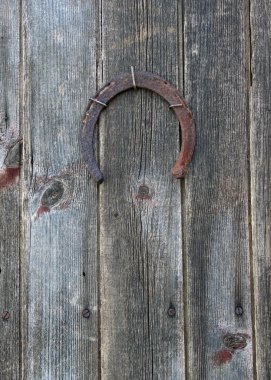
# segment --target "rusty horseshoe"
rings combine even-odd
[[[110,100],[120,93],[133,88],[141,88],[150,90],[156,93],[165,99],[169,104],[169,108],[173,109],[179,121],[182,134],[182,144],[180,153],[177,161],[172,169],[172,173],[175,178],[183,178],[187,171],[187,166],[191,161],[195,143],[195,126],[193,121],[192,114],[185,101],[179,94],[176,88],[162,78],[152,73],[146,72],[136,72],[132,71],[130,74],[125,74],[111,81],[101,88],[99,92],[89,102],[85,113],[83,117],[83,126],[81,134],[81,147],[82,155],[93,178],[99,183],[103,182],[104,178],[97,165],[93,145],[94,130],[100,114],[105,106],[107,106]]]

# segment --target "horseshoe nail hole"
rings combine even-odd
[[[42,196],[41,201],[42,206],[49,207],[51,207],[58,203],[61,199],[63,195],[64,191],[64,187],[62,182],[58,181],[55,181],[46,189]]]
[[[120,213],[116,212],[112,215],[116,218],[120,215],[118,214]]]
[[[84,271],[83,270],[83,273],[82,273],[85,278],[86,275]]]

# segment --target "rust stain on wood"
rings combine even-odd
[[[213,361],[216,365],[220,365],[225,364],[231,361],[233,358],[236,351],[244,349],[247,345],[247,340],[251,338],[249,334],[243,333],[238,333],[234,334],[230,333],[228,333],[223,337],[223,341],[224,345],[228,348],[217,351],[213,356]]]
[[[15,167],[13,168],[7,168],[0,170],[0,190],[1,190],[14,183],[19,175],[20,171],[20,167]]]
[[[50,212],[50,208],[44,205],[40,205],[36,213],[36,218],[37,218],[44,214],[45,213]]]
[[[233,354],[231,350],[225,349],[227,350],[221,350],[215,353],[213,357],[213,362],[217,365],[221,365],[226,364],[232,360],[233,356]]]

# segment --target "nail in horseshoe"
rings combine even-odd
[[[102,111],[115,96],[130,89],[134,89],[136,82],[136,88],[141,88],[150,90],[156,93],[165,99],[169,104],[169,108],[173,109],[179,121],[182,135],[182,144],[180,153],[178,159],[172,169],[172,175],[176,178],[183,178],[187,172],[187,168],[192,159],[195,143],[195,128],[191,112],[183,98],[179,94],[176,88],[162,78],[154,74],[147,72],[132,72],[132,74],[126,74],[112,80],[99,90],[95,97],[91,98],[83,118],[83,127],[81,133],[81,149],[83,157],[92,176],[97,183],[102,183],[104,178],[97,164],[93,147],[93,139],[95,126]]]

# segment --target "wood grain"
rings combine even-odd
[[[187,291],[188,377],[192,379],[253,379],[252,356],[251,294],[250,281],[249,210],[248,194],[249,172],[247,159],[248,151],[247,127],[248,123],[249,50],[248,2],[230,1],[208,1],[184,0],[185,12],[185,95],[195,116],[197,133],[197,145],[192,167],[185,183],[185,225],[186,281]],[[246,340],[246,348],[231,349],[241,338]]]
[[[270,317],[271,280],[270,175],[271,160],[270,103],[270,5],[266,0],[228,1],[166,0],[111,0],[45,0],[41,2],[2,0],[0,6],[0,364],[0,380],[19,379],[40,380],[59,379],[145,380],[270,379],[271,332]],[[106,180],[98,189],[81,159],[79,142],[80,120],[88,100],[103,83],[124,72],[129,72],[131,67],[156,73],[172,83],[181,91],[191,107],[196,121],[197,143],[192,165],[185,181],[174,180],[169,172],[180,151],[180,133],[177,119],[166,103],[156,95],[142,90],[130,91],[115,98],[103,113],[96,138],[98,158]]]
[[[251,51],[252,55],[251,70],[252,75],[251,92],[251,175],[252,215],[253,259],[253,268],[255,284],[255,290],[254,294],[255,304],[256,362],[257,373],[258,379],[267,379],[271,378],[271,366],[270,362],[271,352],[271,271],[271,137],[270,124],[271,96],[270,91],[271,87],[270,82],[271,77],[270,66],[270,56],[271,46],[270,37],[271,26],[270,22],[271,10],[270,3],[262,0],[257,2],[253,0],[251,2]]]
[[[25,249],[22,271],[24,288],[23,301],[24,312],[23,327],[23,376],[27,379],[99,379],[98,352],[99,348],[98,333],[97,240],[97,197],[96,186],[90,178],[80,157],[79,136],[81,125],[80,120],[92,88],[96,88],[96,27],[97,15],[96,2],[76,1],[68,0],[35,2],[31,0],[24,0],[23,5],[24,68],[23,126],[24,130],[24,181],[23,185]],[[90,312],[89,318],[84,318],[82,312],[86,307]]]
[[[101,313],[101,349],[102,379],[175,379],[184,378],[184,341],[183,332],[181,220],[181,199],[180,182],[171,176],[170,170],[178,154],[180,144],[178,122],[163,100],[149,92],[138,90],[125,93],[113,100],[102,115],[100,126],[100,154],[101,168],[106,180],[100,187]],[[130,71],[130,66],[135,66],[135,70],[144,70],[157,73],[180,88],[180,80],[182,63],[178,55],[181,12],[177,1],[115,1],[103,2],[102,13],[102,62],[100,68],[100,85],[122,73]],[[174,318],[167,315],[170,307],[176,311]]]
[[[19,37],[20,22],[18,1],[4,0],[0,4],[0,211],[0,327],[0,379],[19,379],[20,361],[20,306],[19,283],[19,255],[20,203],[19,180],[20,167],[19,158],[20,144],[16,143],[19,139],[19,64],[20,60]]]

